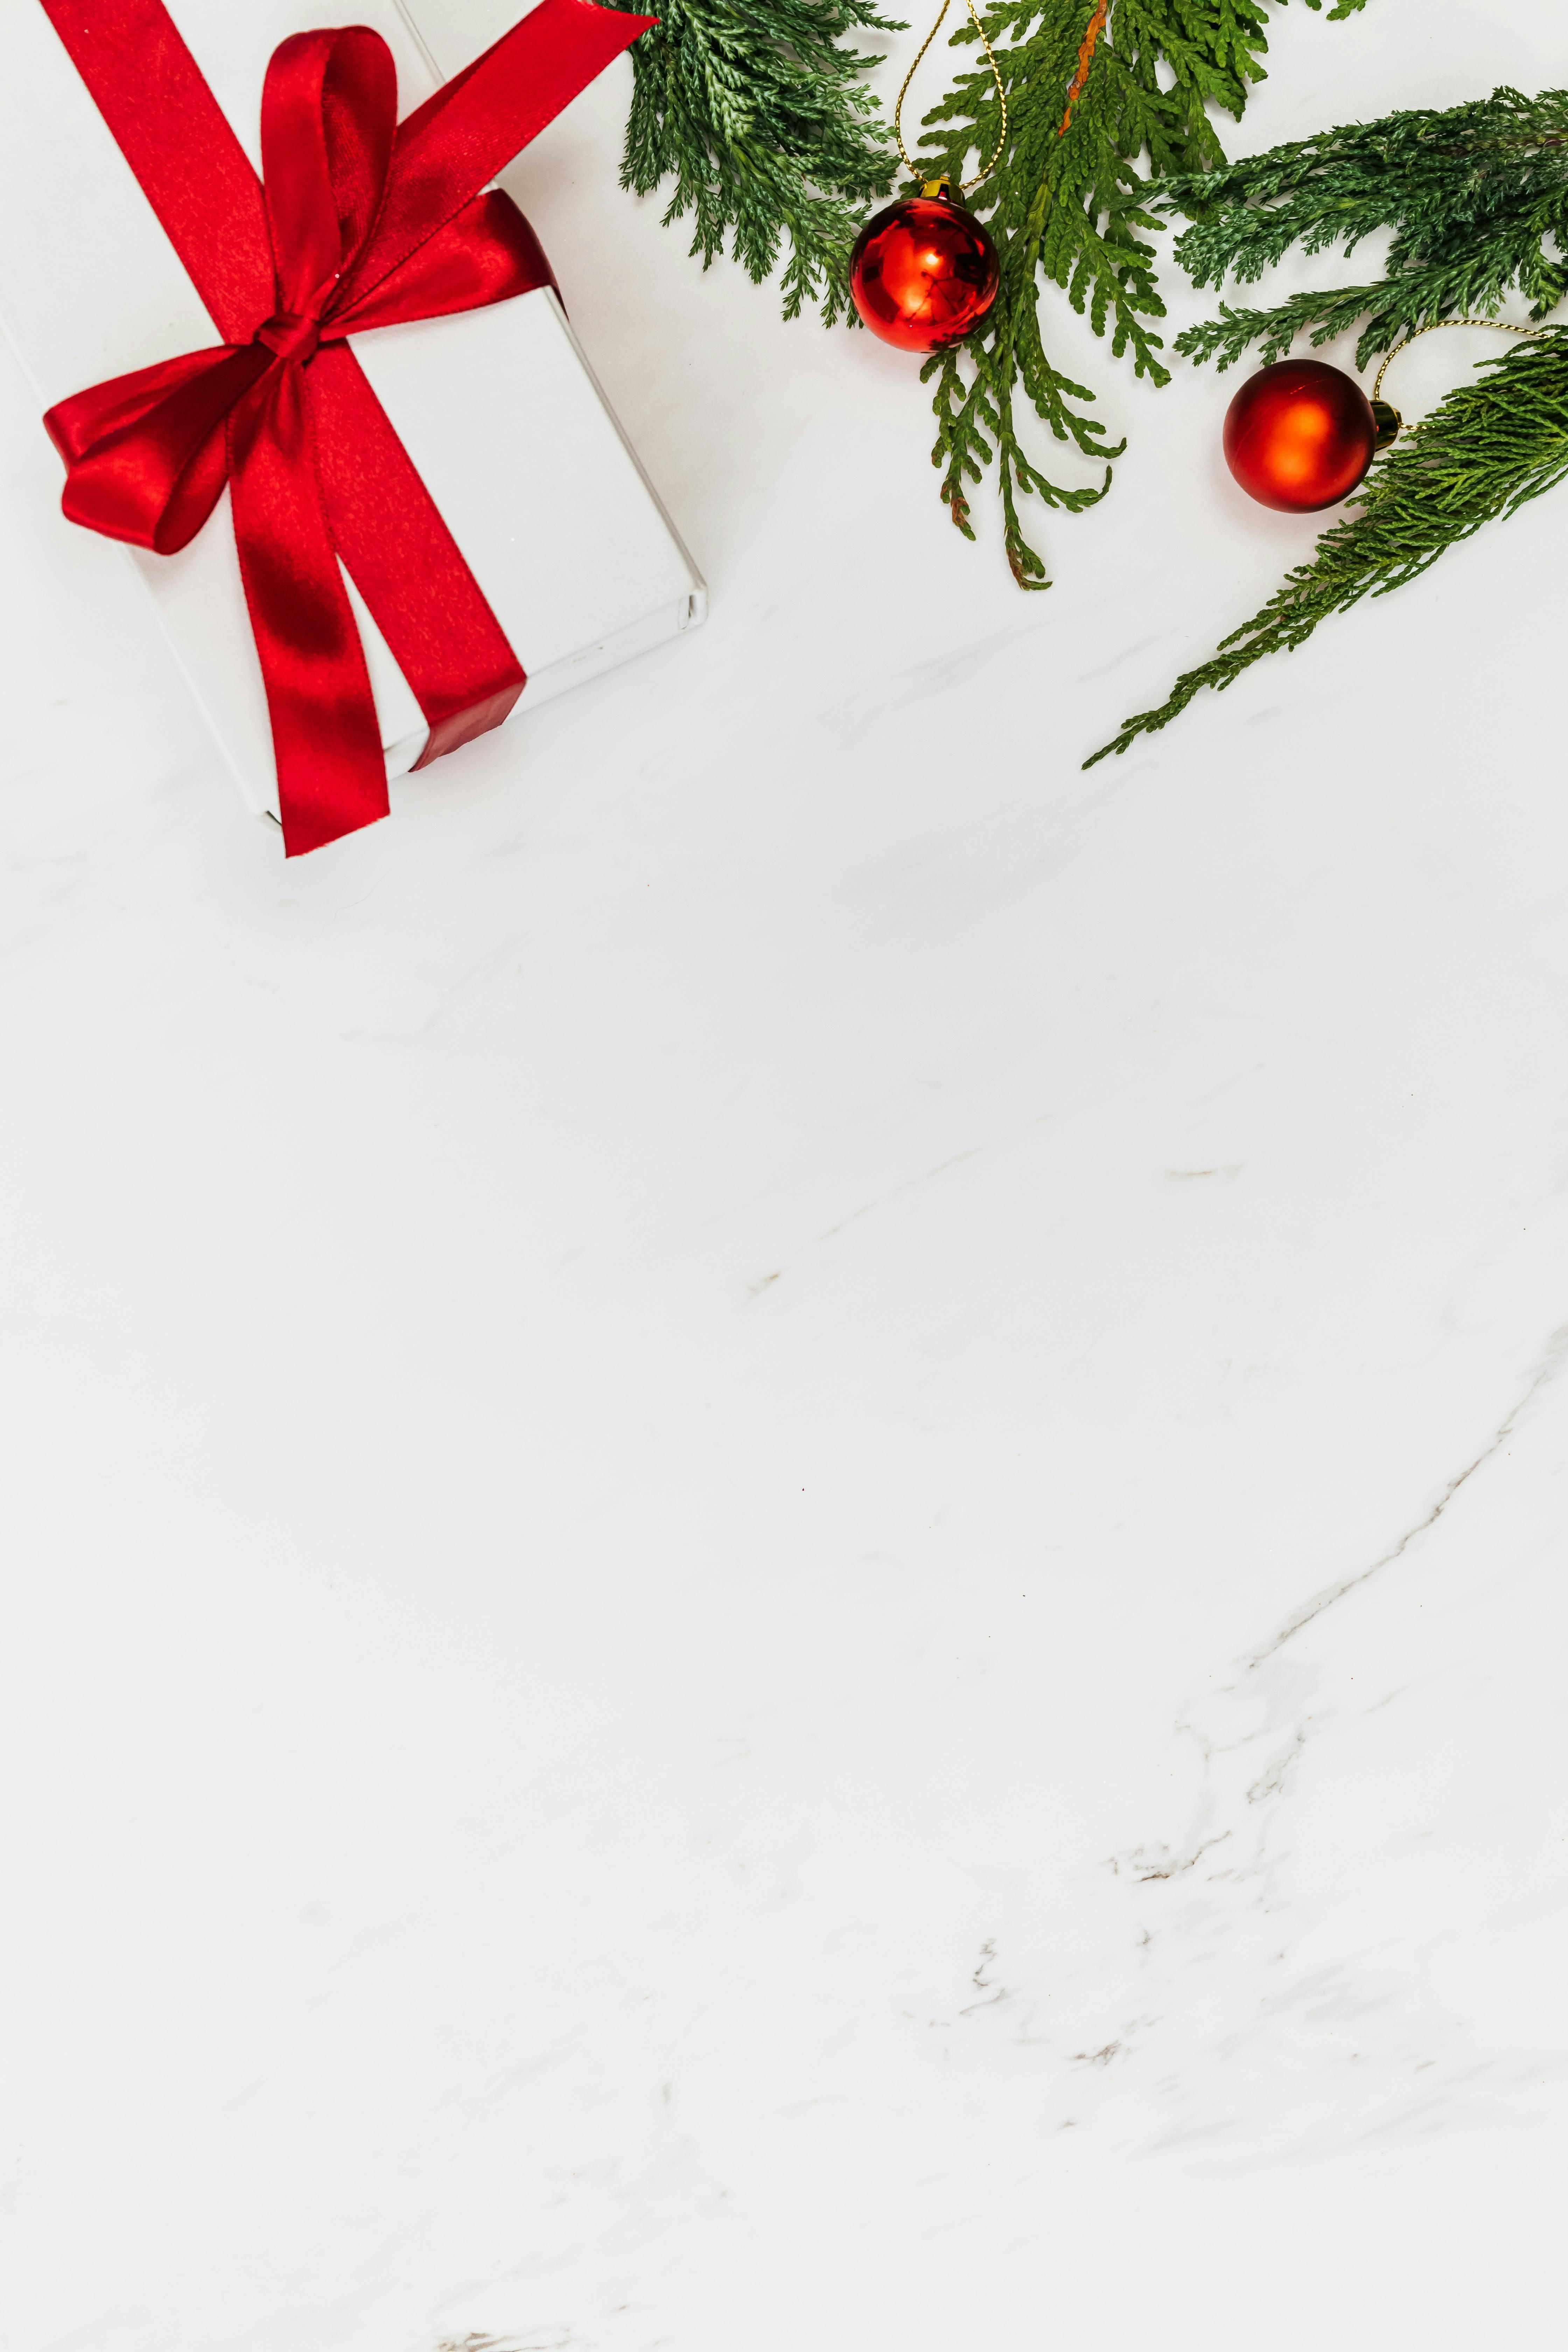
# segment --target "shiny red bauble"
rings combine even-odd
[[[928,352],[956,343],[980,324],[995,302],[999,280],[998,256],[988,232],[975,216],[946,196],[922,194],[895,203],[868,221],[858,236],[850,258],[850,289],[859,317],[874,335],[904,351]]]
[[[1224,452],[1233,477],[1253,499],[1272,509],[1295,512],[1313,511],[1342,500],[1363,480],[1378,443],[1378,427],[1370,400],[1353,378],[1325,362],[1289,359],[1263,369],[1244,384],[1230,404],[1224,425]]]

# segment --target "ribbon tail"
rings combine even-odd
[[[42,0],[42,6],[225,341],[242,345],[274,308],[273,272],[262,188],[241,144],[162,0]]]
[[[431,731],[419,768],[503,722],[526,685],[526,674],[445,520],[348,344],[323,346],[309,371],[315,453],[332,536],[345,565],[418,701]]]
[[[372,237],[351,273],[342,308],[358,303],[457,214],[656,19],[573,0],[539,0],[539,5],[398,126],[381,215]]]
[[[374,823],[390,813],[384,760],[369,676],[317,477],[308,395],[300,366],[279,364],[234,413],[229,434],[234,520],[242,578],[267,694],[275,751],[286,856],[301,855]]]

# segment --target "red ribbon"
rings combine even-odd
[[[271,57],[262,98],[260,183],[161,0],[45,0],[41,2],[225,341],[218,346],[158,363],[64,400],[44,420],[68,467],[64,513],[104,535],[167,554],[189,543],[229,483],[241,572],[270,711],[287,854],[306,852],[388,814],[384,760],[364,656],[338,563],[342,556],[431,728],[420,766],[504,719],[526,681],[516,656],[344,338],[379,326],[466,311],[554,282],[521,212],[487,183],[653,20],[567,0],[547,0],[399,125],[392,52],[365,27],[300,32]]]

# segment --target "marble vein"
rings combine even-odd
[[[1290,1616],[1268,1642],[1248,1656],[1247,1664],[1255,1667],[1272,1656],[1321,1614],[1405,1557],[1412,1546],[1436,1527],[1470,1480],[1501,1451],[1543,1390],[1556,1381],[1568,1360],[1568,1324],[1554,1329],[1520,1396],[1475,1457],[1448,1482],[1428,1513],[1406,1530],[1394,1546],[1359,1571],[1327,1587]]]

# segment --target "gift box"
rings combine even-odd
[[[338,416],[336,453],[307,414],[294,476],[310,477],[313,434],[331,535],[328,564],[343,584],[363,656],[385,777],[395,778],[488,726],[675,636],[705,616],[705,587],[593,376],[542,258],[508,198],[493,194],[470,203],[447,240],[478,223],[456,269],[544,278],[528,290],[436,315],[399,319],[345,332],[335,352],[352,352],[365,442]],[[203,83],[265,189],[274,246],[317,236],[320,225],[289,215],[318,153],[342,185],[313,189],[317,215],[349,214],[361,198],[354,173],[389,173],[383,206],[411,204],[412,159],[396,184],[404,148],[384,152],[385,74],[371,35],[379,36],[395,70],[395,117],[407,118],[440,88],[440,77],[418,26],[418,1],[354,0],[359,33],[314,36],[320,55],[296,40],[288,58],[279,47],[310,26],[313,0],[9,0],[0,105],[0,316],[67,455],[79,465],[99,508],[83,519],[124,538],[112,511],[105,523],[101,478],[123,406],[98,404],[82,422],[71,399],[184,354],[229,351],[222,364],[249,373],[243,331],[217,324],[175,246],[193,154],[172,163],[160,147],[149,163],[138,142],[167,142],[222,146],[222,124],[203,127]],[[299,768],[340,722],[320,683],[323,659],[348,677],[357,658],[341,629],[323,656],[277,583],[294,528],[246,420],[262,394],[247,392],[185,475],[228,462],[232,478],[206,521],[173,554],[131,549],[177,660],[251,809],[279,815],[278,772],[292,726]],[[516,91],[549,82],[522,58],[496,101],[500,66],[467,91],[459,74],[436,105],[448,108],[426,142],[480,156],[475,121],[493,146]],[[463,651],[460,604],[471,585],[479,619],[469,631],[501,649],[478,684],[441,698],[443,651],[408,655],[427,620]],[[518,28],[571,51],[588,18],[587,37],[623,47],[637,25],[574,0],[549,0]],[[331,500],[355,508],[358,530],[374,532],[392,494],[376,476],[385,442],[422,520],[360,562]],[[249,353],[278,377],[310,378],[322,300],[313,297],[306,323],[274,318],[255,331],[268,349]],[[272,540],[243,570],[228,509],[244,488],[233,467],[251,463],[247,511],[261,515]],[[369,820],[359,815],[295,820],[300,848]],[[147,63],[147,26],[171,20],[168,59]],[[318,101],[322,128],[312,148],[302,131],[300,89]],[[209,244],[213,268],[225,266],[226,239],[199,216],[193,236]],[[237,152],[229,175],[235,205],[253,204]],[[271,151],[264,156],[261,129],[264,82],[274,118]],[[287,403],[269,413],[272,438],[287,440]],[[271,601],[271,669],[258,611]],[[138,428],[144,441],[173,411],[166,405]],[[270,61],[293,72],[293,88],[268,79]],[[592,60],[567,75],[580,88],[599,67]],[[352,100],[360,153],[342,126]],[[106,43],[127,35],[124,59],[107,58]],[[224,203],[224,172],[215,171],[211,205]],[[195,169],[193,203],[205,205],[201,166]],[[279,699],[292,693],[299,707],[279,721]],[[510,152],[486,156],[492,176]],[[449,581],[444,531],[456,545]],[[342,236],[369,236],[364,220]],[[545,120],[560,99],[539,100]]]

